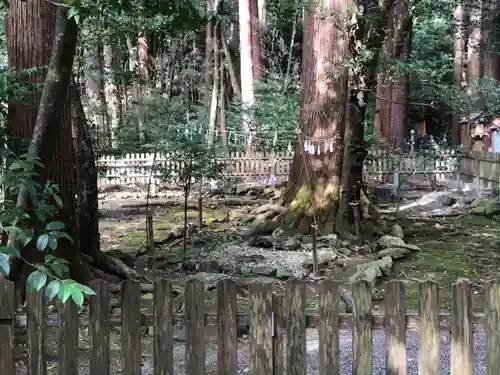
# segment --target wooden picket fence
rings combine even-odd
[[[15,375],[14,334],[16,326],[27,326],[29,351],[28,370],[31,375],[46,375],[45,334],[47,325],[59,327],[59,356],[58,369],[60,375],[78,375],[78,326],[88,326],[90,337],[90,375],[106,375],[110,373],[110,326],[121,326],[122,375],[141,375],[141,326],[152,326],[154,331],[153,359],[155,375],[174,374],[173,337],[173,325],[181,325],[185,327],[186,375],[203,375],[205,371],[205,328],[210,325],[217,325],[218,375],[237,375],[237,325],[249,325],[250,375],[274,374],[306,375],[306,327],[319,329],[319,374],[340,374],[339,331],[345,329],[353,330],[353,375],[369,375],[373,374],[372,355],[372,330],[384,330],[386,338],[386,354],[387,374],[405,374],[406,364],[405,338],[407,330],[420,332],[419,361],[419,374],[439,374],[439,346],[440,330],[451,331],[451,375],[473,375],[473,329],[478,326],[485,326],[485,375],[498,375],[500,367],[500,283],[497,279],[486,284],[485,314],[473,314],[472,297],[472,284],[463,278],[453,285],[450,314],[440,314],[437,283],[427,281],[419,284],[420,307],[418,316],[406,314],[404,283],[400,281],[388,282],[385,292],[385,315],[372,315],[371,289],[364,281],[353,285],[354,314],[339,314],[340,295],[338,282],[323,279],[318,286],[318,311],[313,314],[306,312],[306,284],[301,281],[288,281],[283,298],[274,294],[270,284],[254,283],[250,285],[248,314],[238,314],[236,305],[237,287],[233,280],[222,280],[217,284],[218,296],[217,312],[206,311],[204,303],[205,285],[199,280],[188,280],[185,289],[185,315],[173,315],[173,291],[171,281],[160,279],[154,281],[153,314],[141,314],[140,283],[126,280],[121,286],[121,316],[109,315],[109,285],[99,279],[90,284],[97,294],[89,299],[89,316],[78,316],[76,304],[70,302],[59,304],[58,315],[46,315],[44,292],[28,296],[26,316],[16,313],[13,283],[0,281],[0,367],[3,375]]]
[[[450,179],[457,168],[457,158],[451,153],[438,157],[431,157],[417,154],[411,155],[398,155],[392,152],[383,150],[370,150],[371,162],[365,164],[365,174],[373,180],[386,181],[396,170],[402,175],[408,174],[436,176],[437,181]],[[150,176],[153,165],[163,165],[174,174],[183,168],[183,161],[165,154],[156,155],[152,154],[128,154],[122,157],[106,156],[97,161],[102,172],[99,182],[101,188],[111,185],[148,184]],[[267,184],[273,175],[277,182],[283,182],[288,178],[293,157],[293,152],[259,152],[249,156],[242,152],[233,152],[224,156],[229,171],[233,177],[249,182],[258,182]],[[163,184],[155,171],[152,176],[152,184],[156,186]]]

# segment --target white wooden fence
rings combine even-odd
[[[370,160],[365,163],[365,176],[370,180],[383,182],[391,179],[395,171],[402,175],[412,174],[422,176],[435,175],[438,181],[450,180],[457,169],[457,159],[454,155],[449,153],[441,157],[418,155],[398,155],[387,151],[375,150],[369,152]],[[134,185],[147,185],[151,178],[152,187],[157,187],[162,185],[160,177],[157,173],[151,173],[153,165],[162,165],[167,167],[173,172],[181,170],[183,164],[182,160],[177,160],[166,155],[143,154],[128,154],[123,157],[106,156],[97,161],[100,169],[99,188],[104,188],[117,185],[127,186]],[[233,152],[224,157],[228,166],[228,170],[232,177],[248,182],[268,183],[271,179],[280,182],[287,179],[293,158],[293,153],[283,152],[257,153],[249,157],[242,152]]]

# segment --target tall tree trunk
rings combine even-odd
[[[243,111],[243,131],[247,134],[246,147],[247,154],[252,153],[252,133],[256,131],[256,120],[251,109],[254,104],[255,99],[254,86],[261,77],[260,42],[258,27],[257,0],[239,0],[239,15],[240,37],[240,55],[241,87]]]
[[[409,83],[409,75],[405,72],[396,72],[391,87],[392,91],[392,95],[390,126],[384,136],[392,141],[390,145],[392,149],[402,150],[407,129],[408,115]],[[409,3],[405,0],[396,0],[395,4],[394,19],[393,27],[394,27],[392,49],[392,57],[401,63],[406,63],[411,50],[412,21],[408,14],[409,12]]]
[[[88,67],[86,85],[89,102],[90,111],[98,132],[103,138],[103,144],[104,148],[111,146],[111,141],[112,137],[109,127],[107,112],[107,105],[105,95],[105,80],[104,73],[103,50],[103,46],[101,42],[96,42],[96,45],[89,51],[90,63]]]
[[[71,85],[71,99],[72,103],[71,107],[72,115],[72,139],[75,156],[77,191],[77,213],[76,217],[77,229],[77,235],[79,246],[82,252],[90,255],[100,249],[99,219],[98,214],[98,191],[97,187],[98,173],[92,144],[92,140],[88,131],[86,119],[77,85],[73,78]]]
[[[483,54],[482,58],[484,66],[484,76],[499,80],[500,70],[498,54],[498,44],[499,42],[497,26],[498,22],[498,13],[500,9],[498,2],[492,0],[487,1],[483,1],[482,33],[482,49]]]
[[[219,99],[219,95],[220,91],[219,89],[220,79],[219,75],[220,73],[219,69],[220,55],[219,39],[220,37],[220,26],[219,22],[215,22],[213,32],[213,78],[210,110],[209,117],[208,140],[208,146],[214,146],[215,140],[216,129],[217,119],[217,111]],[[222,98],[222,94],[220,97]]]
[[[284,203],[291,209],[285,222],[298,230],[308,232],[312,224],[317,226],[321,233],[333,231],[338,204],[342,168],[344,131],[346,115],[348,75],[347,63],[349,56],[348,33],[338,25],[344,25],[342,17],[348,6],[352,6],[351,0],[323,0],[319,2],[311,0],[305,10],[304,25],[302,84],[300,107],[300,138],[296,148],[290,172],[287,192],[284,197]]]
[[[479,110],[481,106],[480,94],[476,87],[477,81],[482,77],[483,73],[481,58],[481,29],[482,15],[481,2],[476,2],[472,4],[469,4],[470,8],[469,12],[470,16],[470,33],[468,39],[467,73],[467,92],[470,98],[471,106],[470,110],[475,111]],[[472,146],[472,139],[469,135],[469,127],[465,125],[462,129],[462,144],[469,150]]]
[[[377,76],[376,98],[375,111],[373,125],[374,134],[378,137],[385,138],[387,131],[387,127],[389,127],[391,122],[391,112],[392,86],[390,82],[389,65],[392,61],[393,42],[394,20],[394,8],[392,5],[387,20],[386,28],[384,42],[380,53],[378,77]],[[391,143],[391,139],[386,139],[379,145],[382,147],[389,147]]]
[[[465,49],[464,16],[465,16],[463,4],[460,1],[455,8],[453,14],[453,24],[454,28],[453,37],[453,59],[454,83],[457,90],[462,90],[462,86],[465,79],[464,75]],[[460,120],[461,116],[460,113],[454,113],[452,120],[452,145],[460,145],[461,141],[461,127]]]
[[[112,147],[115,147],[116,134],[123,119],[123,115],[127,107],[124,108],[122,102],[122,89],[126,84],[127,80],[125,77],[122,65],[123,57],[120,49],[121,43],[117,42],[113,42],[113,43],[105,45],[104,51],[106,98],[110,114],[110,130],[112,141]],[[126,87],[124,91],[126,92]]]
[[[213,83],[213,50],[214,46],[213,37],[214,22],[211,18],[207,23],[205,27],[205,49],[204,72],[204,105],[208,113],[210,108],[211,100],[211,94]],[[213,8],[213,0],[207,0],[207,9],[210,13]]]
[[[9,11],[6,17],[6,32],[8,43],[9,63],[11,67],[19,70],[48,65],[47,75],[40,73],[29,76],[32,81],[40,83],[45,79],[43,90],[26,99],[9,105],[9,133],[14,137],[31,139],[28,152],[38,156],[47,168],[39,168],[39,180],[43,185],[47,179],[60,185],[60,196],[64,204],[61,212],[54,219],[65,223],[67,233],[74,237],[74,192],[72,183],[73,169],[73,154],[71,138],[71,122],[70,99],[68,90],[77,40],[77,28],[74,19],[68,19],[68,8],[55,5],[44,0],[34,0],[29,2],[11,1]],[[81,266],[79,252],[70,241],[63,240],[58,243],[57,254],[67,259],[71,264],[71,277],[86,282],[86,275]],[[24,185],[17,196],[17,206],[25,209],[29,207],[29,193]],[[31,247],[23,250],[22,255],[31,262],[38,262],[43,254]],[[18,269],[22,288],[29,268],[23,265]]]

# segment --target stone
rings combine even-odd
[[[378,253],[378,258],[382,258],[386,256],[390,256],[392,259],[397,260],[405,258],[409,252],[407,249],[401,248],[391,248],[382,250]]]
[[[391,231],[391,235],[394,237],[401,238],[399,239],[404,239],[404,233],[402,227],[398,224],[394,224],[392,227]]]
[[[323,250],[318,253],[318,263],[327,264],[334,261],[338,258],[338,254],[336,251],[330,250]]]
[[[495,250],[500,250],[500,240],[496,240],[492,241],[489,245],[489,248]]]
[[[268,236],[253,236],[248,242],[249,245],[254,247],[263,248],[272,248],[274,245],[274,241],[272,237]]]
[[[276,276],[277,272],[277,268],[271,265],[266,264],[262,263],[263,264],[258,264],[253,267],[252,272],[254,274],[256,274],[266,276]]]
[[[421,248],[415,245],[411,244],[403,244],[405,245],[400,247],[414,252],[418,252],[422,251]]]
[[[276,277],[279,279],[285,279],[283,280],[289,279],[293,277],[292,273],[284,266],[279,266],[277,269]]]
[[[213,260],[211,261],[202,261],[198,266],[198,270],[201,272],[211,273],[215,273],[219,272],[220,268],[219,264],[217,261]]]
[[[299,240],[294,236],[293,236],[289,238],[283,243],[283,248],[288,251],[294,251],[300,249],[302,245],[301,244]]]
[[[404,241],[401,238],[387,235],[384,235],[378,239],[377,243],[383,248],[401,247],[405,245]]]
[[[339,253],[345,255],[345,256],[349,256],[353,253],[351,249],[342,247],[338,251]]]
[[[185,272],[195,271],[197,266],[196,261],[191,259],[187,259],[182,262],[181,269],[184,273]]]
[[[500,204],[498,201],[494,200],[491,200],[486,204],[485,209],[485,216],[488,217],[500,214]]]
[[[317,243],[319,246],[324,245],[335,248],[340,247],[341,243],[341,242],[336,234],[330,234],[328,235],[319,237],[317,240]]]
[[[248,255],[239,255],[234,257],[235,262],[240,263],[260,263],[265,260],[265,257],[263,255],[257,254],[252,254]]]
[[[221,280],[227,279],[231,279],[231,276],[226,274],[218,273],[213,273],[199,272],[199,273],[192,275],[190,275],[186,277],[186,281],[192,280],[194,279],[199,280],[203,282],[206,290],[212,290],[216,288],[217,283]]]
[[[457,203],[457,199],[454,197],[448,194],[437,195],[436,199],[439,203],[446,207],[450,207]]]
[[[235,194],[238,195],[256,195],[264,193],[264,186],[250,183],[245,183],[241,184],[237,184]]]

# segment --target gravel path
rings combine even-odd
[[[373,331],[373,375],[385,375],[385,336],[383,331]],[[351,332],[343,330],[340,334],[340,350],[341,368],[340,375],[352,375],[352,336]],[[418,359],[419,337],[418,333],[410,331],[407,335],[407,370],[406,375],[418,375]],[[484,332],[481,328],[474,333],[474,343],[473,366],[475,375],[485,375],[484,358],[485,345],[484,340]],[[312,338],[307,341],[307,375],[315,375],[319,374],[318,354],[319,342],[316,338]],[[439,366],[441,375],[446,375],[450,373],[450,343],[449,334],[442,333],[440,344],[440,361]],[[217,358],[216,349],[216,345],[208,344],[206,350],[206,375],[216,375],[216,364]],[[246,374],[249,372],[248,365],[249,361],[248,346],[240,343],[238,353],[238,374]],[[176,348],[174,355],[176,363],[175,370],[175,375],[180,375],[185,373],[184,362],[184,349],[182,345]],[[149,369],[143,368],[143,374],[152,374]],[[310,334],[308,329],[308,336],[317,336],[317,333]]]

